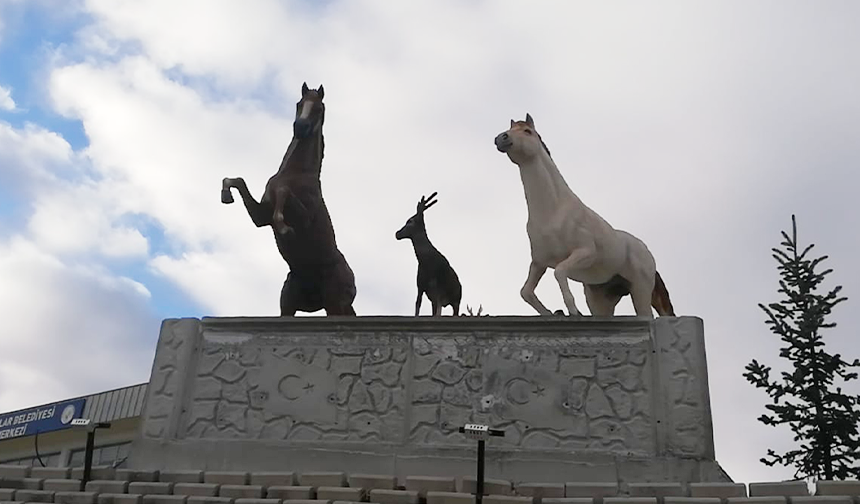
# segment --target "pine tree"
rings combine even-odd
[[[788,424],[795,435],[794,440],[800,446],[780,455],[770,448],[761,462],[769,466],[777,464],[795,467],[795,478],[840,479],[860,477],[860,439],[857,432],[860,419],[860,396],[845,394],[835,382],[837,376],[843,383],[858,379],[858,374],[850,369],[860,367],[860,359],[847,364],[839,354],[831,355],[825,351],[821,331],[837,325],[825,320],[835,306],[848,298],[839,296],[841,285],[825,293],[819,293],[820,284],[832,270],[816,271],[827,256],[811,259],[808,255],[814,243],[799,251],[795,216],[792,214],[792,234],[781,233],[784,239],[780,248],[773,248],[773,256],[779,264],[781,301],[759,306],[767,315],[766,325],[787,345],[780,349],[779,356],[791,362],[792,372],[781,372],[781,380],[770,378],[771,367],[765,366],[754,360],[746,366],[744,377],[758,388],[763,388],[774,402],[765,406],[772,414],[759,416],[758,421],[770,426]]]

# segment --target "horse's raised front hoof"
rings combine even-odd
[[[221,202],[224,204],[230,204],[234,202],[234,199],[231,192],[229,188],[223,188],[221,191]]]

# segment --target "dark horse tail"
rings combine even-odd
[[[675,316],[674,309],[670,299],[668,291],[658,271],[655,276],[655,284],[652,293],[652,299],[651,304],[656,310],[659,316]]]

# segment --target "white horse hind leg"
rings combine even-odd
[[[654,282],[652,277],[650,282],[643,278],[639,278],[636,283],[632,286],[631,291],[632,303],[637,317],[643,317],[653,319],[652,307],[651,302]]]
[[[608,295],[602,288],[584,285],[584,291],[586,302],[592,316],[605,316],[610,317],[614,315],[616,307],[621,298],[620,296]]]
[[[547,268],[544,266],[538,266],[535,262],[531,262],[530,264],[527,278],[520,292],[522,298],[541,315],[551,315],[552,313],[543,305],[535,294],[535,290],[539,282]]]

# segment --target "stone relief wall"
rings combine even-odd
[[[692,318],[659,319],[651,323],[626,321],[533,323],[516,317],[509,330],[503,319],[414,324],[407,318],[378,318],[372,331],[360,317],[351,323],[338,322],[337,331],[323,322],[311,323],[256,319],[247,327],[230,319],[166,321],[159,341],[143,423],[142,437],[163,440],[233,440],[275,442],[327,447],[350,446],[412,448],[431,447],[473,448],[474,443],[456,431],[465,422],[485,423],[506,431],[506,437],[494,440],[494,447],[530,451],[651,457],[671,455],[713,457],[707,378],[700,320]]]
[[[312,337],[289,335],[275,337],[231,340],[222,338],[208,338],[204,335],[183,436],[193,438],[231,438],[306,441],[400,442],[404,418],[405,390],[409,375],[405,370],[408,357],[408,338],[380,338],[372,334],[362,334],[347,341],[331,333]],[[362,343],[351,344],[356,339]]]
[[[412,411],[409,429],[410,441],[420,444],[472,444],[456,431],[466,422],[484,423],[506,431],[506,436],[494,444],[541,449],[590,450],[646,454],[654,452],[651,412],[651,374],[648,366],[649,342],[646,336],[623,341],[624,345],[616,348],[601,347],[593,338],[573,338],[561,336],[513,337],[502,334],[491,334],[484,338],[447,336],[416,338],[411,399]]]

